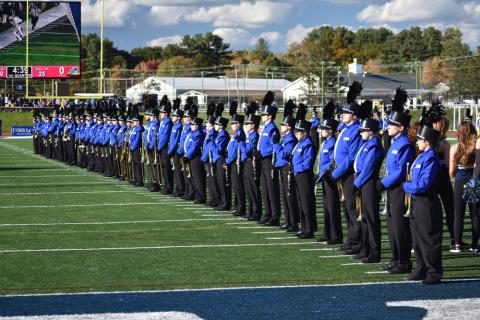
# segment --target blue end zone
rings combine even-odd
[[[122,293],[22,296],[0,297],[0,316],[27,316],[112,313],[158,312],[176,311],[192,313],[204,319],[323,319],[327,318],[348,319],[369,318],[394,319],[405,318],[412,319],[425,317],[427,310],[423,308],[411,307],[387,307],[386,302],[400,301],[480,298],[480,281],[453,281],[434,286],[425,286],[415,283],[399,283],[355,285],[240,289]]]

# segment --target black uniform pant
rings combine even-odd
[[[412,205],[413,213],[410,218],[410,224],[412,232],[413,242],[413,247],[415,252],[416,262],[415,272],[418,273],[436,277],[440,277],[443,275],[442,260],[442,243],[443,221],[440,206],[440,202],[436,194],[429,196],[416,196],[412,201]]]
[[[117,157],[116,147],[114,146],[109,146],[110,150],[110,165],[111,167],[110,176],[114,177],[118,177],[119,173],[118,175]]]
[[[225,163],[225,158],[219,158],[216,163],[216,171],[217,183],[219,187],[220,192],[221,200],[219,207],[224,210],[231,210],[231,202],[232,198],[231,189],[231,184],[230,171],[228,167],[224,167]]]
[[[166,146],[160,152],[160,164],[162,167],[162,171],[161,171],[163,179],[162,178],[163,185],[163,189],[164,193],[171,194],[173,191],[173,173],[170,158],[168,155],[168,151]]]
[[[202,156],[198,155],[193,157],[193,158],[189,160],[191,168],[191,172],[194,191],[194,198],[195,202],[200,203],[206,203],[206,181],[204,165],[201,161],[201,157]]]
[[[343,207],[346,218],[348,229],[348,236],[347,245],[353,250],[358,251],[361,249],[362,241],[362,237],[361,224],[357,221],[358,213],[356,207],[353,181],[354,183],[354,173],[350,173],[341,178],[343,189],[344,196]]]
[[[264,206],[265,204],[265,213],[261,221],[265,221],[279,222],[280,218],[280,199],[279,182],[278,171],[273,168],[272,161],[272,157],[261,158],[261,190]]]
[[[221,201],[221,197],[216,175],[216,166],[213,164],[209,163],[205,164],[205,165],[207,172],[206,176],[208,189],[209,193],[209,202],[208,204],[213,207],[216,207],[220,205]]]
[[[453,189],[452,184],[449,177],[448,169],[445,165],[441,165],[438,178],[439,187],[438,185],[438,191],[445,215],[445,220],[450,236],[451,241],[454,242],[454,202]]]
[[[33,142],[34,153],[37,154],[39,153],[38,140],[36,137],[36,134],[35,134],[32,136]]]
[[[174,151],[173,158],[174,173],[175,189],[175,195],[179,196],[183,196],[185,192],[185,185],[182,168],[181,158],[182,157],[175,152]]]
[[[299,211],[296,187],[295,178],[288,165],[284,165],[280,170],[281,174],[282,192],[282,196],[283,204],[285,219],[285,224],[289,227],[296,225],[300,222]]]
[[[392,261],[404,265],[409,265],[411,256],[411,245],[412,243],[409,218],[404,217],[406,212],[405,199],[402,183],[400,183],[387,190],[387,225],[390,245],[392,253]]]
[[[302,233],[309,235],[313,235],[316,230],[317,232],[316,207],[314,191],[314,176],[313,171],[307,171],[309,172],[300,173],[295,176],[297,199],[300,212],[300,216],[301,226]]]
[[[323,197],[324,219],[324,239],[332,241],[343,241],[343,234],[341,221],[340,198],[339,193],[336,182],[333,181],[329,175],[326,175],[325,179],[323,182]]]
[[[195,196],[195,193],[193,184],[191,176],[191,172],[192,170],[188,159],[187,159],[182,156],[183,172],[184,181],[185,185],[184,199],[191,200],[193,200]]]
[[[133,151],[132,152],[132,156],[134,180],[135,183],[141,185],[143,184],[143,173],[141,159],[141,148],[138,148]]]
[[[464,222],[466,207],[466,203],[463,199],[463,190],[464,186],[468,179],[456,179],[454,185],[454,203],[455,211],[454,222],[454,241],[456,244],[460,244],[462,240],[464,227]],[[477,249],[477,245],[480,233],[479,217],[478,212],[478,204],[476,205],[468,204],[469,208],[472,225],[472,247]]]
[[[241,161],[240,166],[238,166],[237,162],[233,162],[231,166],[230,171],[232,179],[232,189],[237,199],[236,204],[236,210],[239,215],[245,215],[246,211],[246,199],[243,178],[244,165]]]
[[[88,143],[87,146],[86,152],[87,156],[88,170],[93,171],[95,168],[95,146]]]
[[[149,163],[146,167],[149,173],[150,179],[150,187],[155,188],[156,188],[157,192],[160,184],[158,168],[155,164],[154,166],[155,158],[155,151],[147,148],[146,152],[148,157],[148,160],[146,157],[145,161],[149,160],[148,161]]]
[[[262,214],[261,192],[260,189],[260,178],[261,168],[258,162],[253,160],[252,158],[248,158],[245,162],[244,167],[243,177],[245,186],[246,194],[246,198],[249,204],[248,217],[252,218],[257,220],[261,218]]]
[[[361,254],[367,257],[374,259],[381,259],[381,227],[379,213],[380,195],[376,189],[376,183],[377,179],[370,179],[361,187],[361,194],[363,215],[362,224],[362,245]]]

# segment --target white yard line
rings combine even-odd
[[[158,203],[156,202],[142,202],[138,203],[115,203],[93,204],[83,204],[61,205],[35,205],[29,206],[31,205],[23,206],[0,206],[0,209],[18,209],[31,208],[29,209],[36,208],[51,208],[72,207],[86,207],[107,206],[125,206],[146,205],[158,205]]]
[[[0,193],[0,196],[6,196],[25,195],[47,195],[68,194],[88,194],[109,193],[128,193],[129,191],[120,190],[116,191],[112,191],[106,190],[108,191],[63,191],[55,192],[57,191],[49,192],[22,192],[4,193]]]
[[[238,229],[270,229],[270,227],[260,226],[247,226],[243,227],[235,227]]]
[[[9,253],[28,253],[43,252],[41,253],[50,252],[74,252],[97,251],[114,251],[137,250],[152,250],[175,249],[192,249],[215,248],[241,248],[258,247],[281,246],[286,246],[307,245],[313,243],[305,242],[293,242],[289,243],[257,243],[235,244],[217,244],[195,245],[162,246],[142,247],[110,247],[88,248],[64,248],[42,249],[10,249],[0,250],[0,254]]]
[[[332,248],[314,248],[310,249],[301,249],[299,250],[305,252],[316,251],[333,251],[336,249]]]
[[[8,186],[13,188],[19,186],[29,186],[33,187],[42,186],[57,185],[60,187],[64,185],[64,184],[73,185],[92,185],[103,184],[107,184],[111,183],[108,181],[88,182],[89,181],[81,182],[68,182],[62,181],[64,182],[46,183],[26,183],[14,184],[10,183],[4,184],[0,184],[0,186]]]
[[[388,271],[366,271],[368,272],[364,272],[367,274],[388,274]]]
[[[28,227],[59,226],[72,226],[95,225],[113,225],[136,224],[154,224],[159,223],[182,222],[210,221],[221,221],[230,220],[230,218],[211,219],[207,218],[200,218],[198,219],[177,219],[155,220],[144,220],[122,221],[117,221],[95,222],[75,222],[53,223],[38,223],[20,224],[16,223],[8,224],[0,224],[0,228],[21,227]]]
[[[286,233],[283,231],[262,231],[258,232],[251,232],[254,234],[271,234]]]
[[[356,263],[349,263],[339,264],[342,266],[347,266],[362,265],[362,266],[375,265],[382,264],[380,263],[367,263],[369,264],[358,262],[354,262]]]
[[[290,237],[269,237],[265,239],[270,240],[287,240],[285,239],[291,240],[295,238],[292,236]]]
[[[354,255],[332,255],[330,256],[319,256],[319,258],[323,259],[338,258],[350,258]]]

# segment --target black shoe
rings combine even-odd
[[[288,232],[295,232],[295,233],[299,231],[299,229],[298,225],[295,225],[291,226],[288,228],[287,229]]]
[[[290,226],[286,224],[284,224],[280,226],[280,229],[284,230],[290,228]]]
[[[257,223],[261,225],[264,225],[270,221],[268,220],[258,220]]]
[[[426,279],[422,280],[422,284],[426,285],[430,285],[437,284],[441,283],[441,278],[442,277],[438,276],[427,275]]]
[[[241,213],[237,212],[233,214],[234,216],[239,217],[244,217],[245,215],[245,213]]]
[[[248,217],[247,220],[248,221],[259,221],[259,218],[252,217]]]
[[[351,248],[351,246],[347,244],[343,244],[340,246],[340,250],[345,251],[350,250]]]
[[[391,270],[397,266],[397,262],[391,261],[389,262],[384,264],[380,269],[382,271],[387,271]]]
[[[421,281],[425,280],[427,276],[426,277],[426,272],[418,271],[413,271],[410,275],[410,276],[406,278],[406,280],[413,281]]]
[[[271,220],[267,222],[263,225],[266,226],[280,226],[280,223],[277,221]]]
[[[344,242],[340,240],[331,240],[326,242],[328,243],[326,244],[331,245],[341,244]]]
[[[359,253],[354,255],[353,254],[352,259],[358,260],[362,260],[367,258],[367,256],[366,255],[362,253]]]
[[[314,238],[314,234],[308,233],[302,233],[296,236],[300,239],[310,239]]]
[[[229,213],[233,215],[238,212],[237,209],[232,209],[232,211],[231,209]]]
[[[173,197],[183,197],[183,194],[181,193],[175,193],[174,192]]]
[[[360,251],[352,249],[348,249],[350,250],[345,250],[345,254],[348,255],[357,255],[361,252]]]
[[[379,263],[381,260],[380,258],[368,257],[363,259],[362,260],[361,262],[365,264]]]
[[[412,268],[411,264],[406,265],[398,264],[397,266],[387,271],[391,274],[408,274],[412,272]]]

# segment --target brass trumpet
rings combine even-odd
[[[361,197],[359,192],[358,191],[355,195],[355,201],[356,209],[358,213],[358,218],[355,220],[359,222],[360,222],[364,219],[362,203]]]

